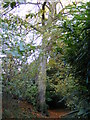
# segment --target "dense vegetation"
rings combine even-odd
[[[62,9],[59,13],[52,14],[52,11],[49,11],[53,18],[51,19],[44,18],[45,11],[41,10],[45,7],[43,7],[36,13],[31,13],[27,14],[25,20],[19,17],[12,14],[6,15],[5,11],[7,11],[11,8],[12,9],[23,3],[17,2],[3,2],[3,8],[5,9],[4,14],[0,14],[4,17],[0,18],[1,30],[0,37],[0,41],[2,45],[2,54],[6,56],[2,60],[2,68],[3,90],[4,93],[8,93],[14,98],[22,100],[26,100],[32,104],[36,109],[47,115],[48,115],[47,108],[52,107],[58,106],[60,107],[63,102],[63,107],[67,107],[71,110],[76,111],[73,117],[78,118],[86,118],[86,119],[90,117],[90,59],[90,2],[82,3],[84,2],[70,4]],[[42,93],[40,93],[40,89],[45,90],[45,101],[46,102],[43,106],[43,111],[41,107],[42,106],[38,106],[40,101],[41,94],[44,96],[44,93]],[[36,39],[38,40],[42,38],[42,44],[35,44],[34,41]],[[31,33],[34,37],[30,36],[28,44],[26,41],[26,36]],[[33,56],[34,60],[32,62],[28,62],[30,56]],[[29,20],[33,20],[34,18],[36,22],[31,24]],[[52,3],[47,4],[48,7],[52,6]],[[40,88],[39,84],[40,85],[46,89]],[[47,73],[45,74],[41,74],[44,72],[43,71]],[[43,59],[46,59],[46,64],[45,62]],[[37,20],[37,15],[38,17],[39,20]],[[46,77],[46,79],[42,76]]]

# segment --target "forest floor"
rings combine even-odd
[[[25,119],[30,118],[28,119],[33,118],[42,118],[40,119],[45,118],[51,119],[49,118],[54,118],[54,120],[58,120],[56,119],[60,118],[70,112],[69,110],[65,109],[50,109],[48,110],[49,114],[49,117],[43,116],[42,115],[40,112],[36,111],[34,107],[29,103],[27,101],[23,101],[15,99],[12,99],[9,95],[9,97],[5,95],[3,98],[3,102],[2,113],[3,113],[2,115],[3,119],[10,118],[27,118]]]
[[[42,116],[41,113],[34,110],[32,105],[28,103],[26,102],[28,101],[20,101],[20,103],[19,104],[21,109],[25,111],[26,111],[30,110],[32,113],[34,115],[38,118],[59,118],[65,115],[69,112],[71,112],[69,110],[65,109],[50,109],[48,110],[49,114],[49,117]]]

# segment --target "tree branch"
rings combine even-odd
[[[61,0],[59,0],[60,3],[63,10],[63,5],[61,1]]]
[[[15,8],[19,6],[25,4],[23,5],[29,4],[33,5],[37,5],[42,4],[37,2],[37,3],[28,2],[26,3],[17,3],[15,7],[10,9],[11,10],[9,10],[2,14],[2,16],[7,14],[13,10]]]
[[[40,3],[36,2],[38,3],[26,2],[28,3],[20,3],[20,5],[23,4],[27,4],[38,5],[43,3],[38,2]]]
[[[42,6],[43,13],[42,14],[42,25],[44,25],[45,15],[44,11],[45,13],[45,8],[46,2],[44,2]]]
[[[44,33],[39,29],[37,29],[34,25],[30,25],[30,27],[37,31],[41,33]]]

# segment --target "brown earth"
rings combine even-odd
[[[60,118],[65,115],[69,112],[71,111],[64,109],[50,109],[48,110],[49,114],[49,117],[42,116],[41,113],[38,112],[33,109],[33,106],[25,101],[20,101],[19,103],[20,107],[22,110],[23,111],[27,111],[28,112],[29,111],[30,112],[38,118]]]
[[[16,99],[14,99],[6,94],[4,95],[3,96],[2,106],[3,105],[2,107],[3,119],[10,118],[26,118],[24,119],[29,118],[29,119],[34,118],[46,118],[44,119],[49,118],[47,119],[53,118],[53,120],[58,120],[56,119],[61,118],[61,116],[63,116],[70,112],[70,110],[62,109],[50,109],[48,110],[49,116],[50,117],[42,116],[42,114],[40,112],[36,111],[34,107],[29,103],[27,101],[23,101]]]

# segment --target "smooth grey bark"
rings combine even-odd
[[[39,58],[40,66],[39,67],[38,82],[37,80],[38,90],[38,99],[37,103],[39,107],[39,109],[42,113],[43,114],[48,115],[46,101],[46,95],[45,97],[46,93],[46,63],[47,59],[46,52],[46,46],[45,48],[46,44],[45,46],[46,42],[45,44],[46,40],[45,41],[44,36],[43,34],[42,44],[42,48],[41,46],[42,53]],[[54,17],[55,13],[55,9],[56,3],[54,2],[52,2],[51,6],[50,10],[51,8],[51,16],[48,16],[48,21],[47,26],[50,22],[51,25],[52,20]],[[44,30],[45,22],[45,17],[44,12],[45,10],[46,0],[43,4],[42,8],[43,12],[42,17],[42,26]]]
[[[45,115],[47,111],[46,104],[46,98],[45,100],[46,96],[45,98],[46,90],[46,57],[44,54],[40,59],[40,63],[41,61],[39,69],[40,68],[39,70],[38,81],[38,94],[39,92],[38,96],[38,100],[39,110],[43,113],[41,114],[45,113]]]
[[[39,109],[42,113],[43,114],[47,115],[47,111],[46,100],[46,95],[45,97],[46,93],[46,61],[47,59],[45,51],[46,51],[45,48],[45,41],[46,40],[42,39],[42,48],[41,46],[42,53],[39,58],[40,65],[39,68],[39,72],[37,84],[38,84],[38,101],[37,102]],[[44,22],[45,18],[44,11],[45,10],[46,0],[43,4],[42,8],[43,12],[42,17],[42,27],[44,28],[45,23],[44,25],[45,20]]]

